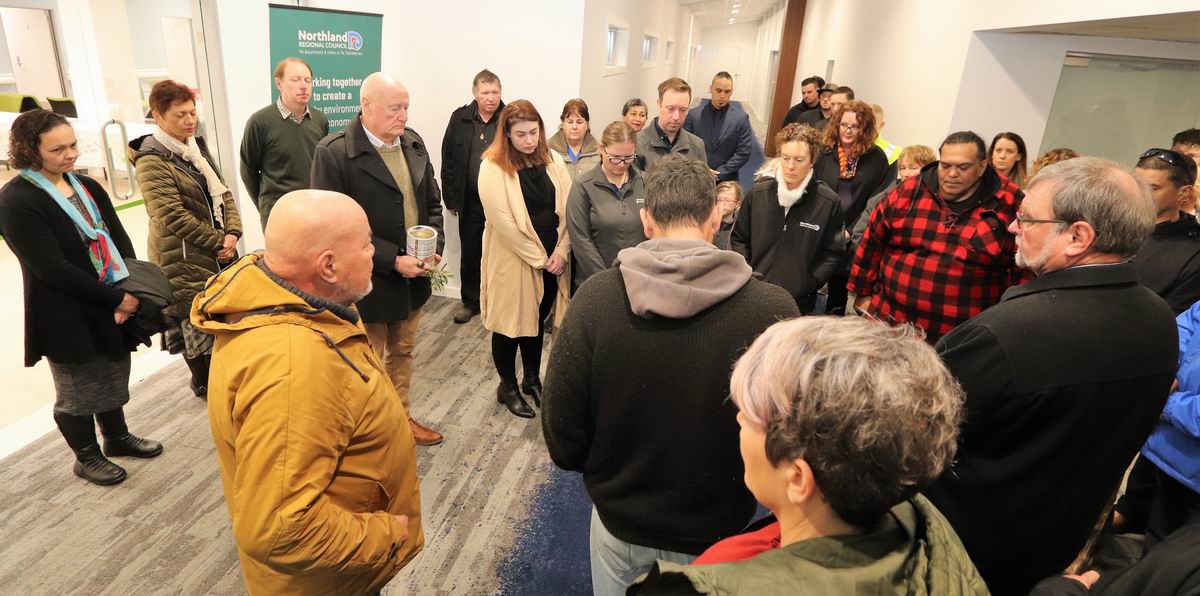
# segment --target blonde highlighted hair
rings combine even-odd
[[[910,326],[891,327],[872,320],[842,317],[803,317],[777,323],[760,335],[736,364],[731,380],[731,396],[747,422],[765,431],[765,454],[771,465],[782,466],[802,457],[812,469],[815,480],[834,512],[846,522],[861,528],[870,527],[894,505],[914,495],[921,487],[939,476],[956,454],[958,429],[963,417],[964,394],[933,348],[924,342],[919,331]]]

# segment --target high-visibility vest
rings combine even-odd
[[[875,143],[875,145],[882,149],[887,157],[889,165],[893,163],[898,159],[901,148],[887,141],[881,137],[878,137]]]

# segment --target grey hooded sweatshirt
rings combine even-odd
[[[618,266],[594,275],[575,294],[551,353],[543,398],[543,429],[551,457],[560,468],[583,472],[586,487],[607,530],[625,543],[697,555],[715,541],[739,532],[755,512],[755,499],[743,484],[735,406],[728,400],[730,372],[737,357],[767,326],[800,314],[786,290],[753,278],[743,257],[698,240],[653,239],[619,252]]]

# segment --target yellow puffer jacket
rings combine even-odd
[[[364,331],[351,308],[340,316],[314,298],[304,298],[260,265],[261,254],[249,254],[212,279],[192,304],[191,321],[198,328],[216,336],[209,382],[208,409],[223,485],[245,581],[250,594],[364,594],[381,589],[423,546],[415,449],[406,413]],[[394,515],[408,515],[408,540],[401,541],[403,530]]]

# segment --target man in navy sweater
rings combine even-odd
[[[718,540],[741,532],[755,511],[755,498],[744,486],[736,407],[727,399],[730,371],[738,355],[770,324],[799,315],[796,304],[786,290],[753,278],[751,268],[738,253],[720,250],[710,243],[720,221],[713,179],[704,163],[673,154],[658,161],[645,176],[646,202],[641,215],[648,241],[619,252],[617,265],[588,279],[576,292],[551,355],[544,391],[543,430],[551,458],[560,468],[581,472],[594,505],[590,535],[593,589],[597,596],[621,594],[658,559],[687,563]]]

